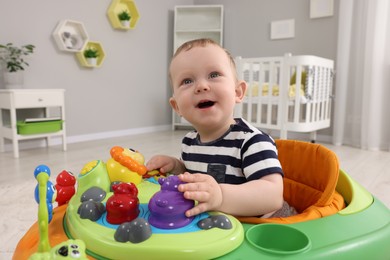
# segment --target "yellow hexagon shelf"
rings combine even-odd
[[[76,53],[77,58],[82,66],[93,68],[94,67],[100,67],[102,64],[105,58],[105,54],[104,50],[102,46],[99,42],[93,42],[91,41],[86,44],[85,48],[81,51]],[[86,57],[85,52],[87,51],[90,55],[92,57]],[[93,56],[98,56],[94,59]]]
[[[89,39],[88,35],[84,26],[81,22],[74,21],[68,20],[63,20],[58,23],[53,33],[53,37],[59,49],[63,51],[76,52],[83,50],[85,46]]]
[[[108,17],[113,28],[127,30],[135,28],[136,25],[139,18],[139,14],[135,3],[133,0],[113,0],[110,5],[107,12]],[[124,11],[126,16],[126,12],[130,17],[129,23],[124,23],[120,20],[119,15],[123,13]]]

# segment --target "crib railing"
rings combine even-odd
[[[311,132],[315,139],[315,131],[330,126],[331,109],[332,101],[333,73],[333,61],[319,57],[306,55],[302,56],[293,56],[287,54],[281,57],[236,58],[238,78],[246,81],[248,85],[247,92],[243,102],[236,106],[235,115],[243,118],[257,127],[263,129],[273,129],[280,130],[280,138],[287,139],[287,131],[306,132]]]

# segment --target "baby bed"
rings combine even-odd
[[[310,137],[313,143],[316,139],[316,131],[330,126],[333,79],[334,74],[333,71],[334,64],[332,60],[319,57],[306,55],[300,56],[292,56],[290,53],[283,56],[277,57],[243,58],[239,57],[235,58],[237,67],[238,78],[246,81],[248,85],[247,91],[242,103],[237,105],[235,111],[235,116],[243,118],[256,127],[261,129],[280,130],[280,139],[287,139],[287,131],[310,133]]]

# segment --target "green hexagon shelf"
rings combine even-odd
[[[104,50],[102,46],[99,42],[93,42],[91,41],[87,43],[85,47],[82,51],[76,53],[77,58],[82,66],[93,68],[94,67],[100,67],[102,64],[105,58],[105,54]],[[84,55],[84,51],[89,49],[96,50],[98,54],[98,57],[94,60],[87,59]]]
[[[110,5],[107,12],[108,17],[110,22],[113,27],[114,28],[118,29],[127,30],[135,28],[136,25],[139,18],[139,14],[135,3],[133,0],[113,0]],[[119,14],[123,12],[123,11],[127,12],[130,16],[130,21],[129,25],[124,25],[126,24],[122,23],[118,16]]]

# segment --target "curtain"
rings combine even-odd
[[[390,4],[388,0],[340,0],[339,17],[338,46],[336,65],[335,97],[333,131],[333,144],[338,145],[348,145],[369,150],[381,150],[390,151]]]

